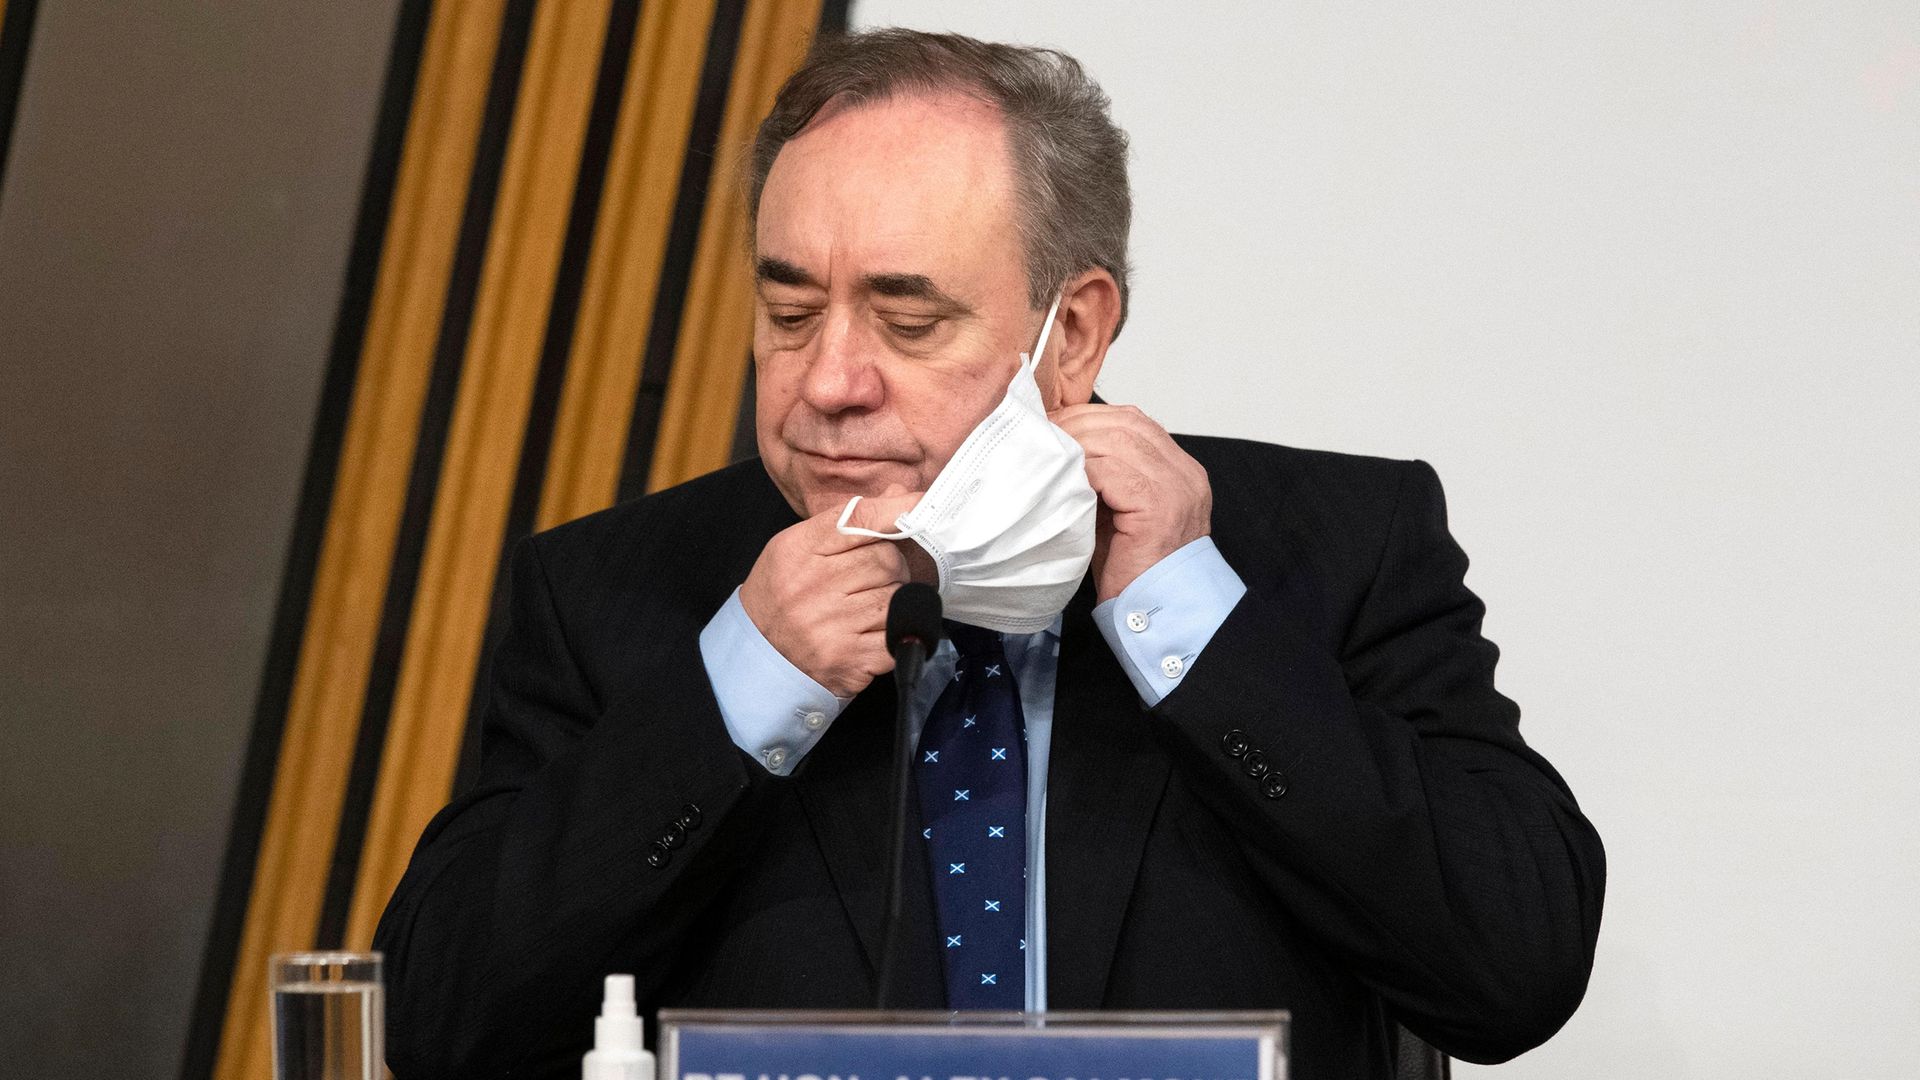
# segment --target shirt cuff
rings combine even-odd
[[[850,701],[836,697],[786,659],[764,636],[745,611],[737,588],[704,628],[699,639],[701,656],[731,741],[774,775],[788,776]]]
[[[1220,553],[1210,537],[1200,537],[1161,559],[1115,597],[1095,607],[1094,621],[1147,707],[1153,708],[1179,685],[1211,638],[1246,591],[1245,584]]]

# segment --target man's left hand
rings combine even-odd
[[[1065,407],[1048,415],[1052,421],[1076,440],[1085,451],[1087,477],[1101,500],[1093,566],[1098,601],[1111,600],[1154,564],[1191,541],[1210,534],[1211,488],[1205,468],[1180,448],[1164,428],[1133,406],[1086,404]]]

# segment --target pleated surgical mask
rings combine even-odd
[[[1006,633],[1030,633],[1046,628],[1068,604],[1088,570],[1094,548],[1098,498],[1086,477],[1084,453],[1077,441],[1049,421],[1034,374],[1061,305],[1056,296],[1032,354],[1024,354],[1001,402],[972,430],[915,506],[895,519],[898,532],[890,534],[847,525],[860,496],[851,499],[837,522],[839,533],[891,540],[910,539],[927,551],[937,568],[945,618]]]

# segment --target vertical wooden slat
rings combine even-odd
[[[714,0],[684,0],[673,3],[645,3],[626,83],[573,344],[569,359],[535,528],[544,529],[610,505],[614,500],[665,252],[674,199],[700,79],[704,47],[714,14]]]
[[[435,7],[425,45],[346,431],[253,878],[254,885],[236,957],[214,1075],[225,1080],[261,1077],[269,1070],[266,970],[268,956],[275,951],[310,948],[331,856],[335,822],[351,759],[420,417],[501,22],[500,2],[479,0]]]
[[[744,254],[744,208],[729,174],[711,185],[648,481],[648,490],[660,490],[725,465],[729,461],[736,416],[751,349],[753,282]],[[731,166],[729,154],[741,152],[771,105],[780,85],[804,57],[820,14],[819,0],[755,0],[748,8],[720,137],[721,169]]]
[[[609,0],[546,0],[536,14],[440,477],[345,936],[347,947],[364,948],[425,824],[448,797],[488,610],[488,601],[549,311],[607,22]]]

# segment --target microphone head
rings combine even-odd
[[[930,655],[941,639],[942,604],[937,590],[929,585],[915,582],[902,585],[892,596],[888,611],[885,636],[887,649],[897,660],[907,643],[916,643],[924,649],[924,655]]]

